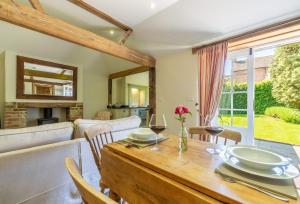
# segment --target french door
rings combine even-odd
[[[224,82],[221,99],[217,116],[215,118],[215,123],[221,124],[227,128],[231,129],[236,130],[242,133],[242,143],[247,144],[254,144],[254,68],[253,70],[254,59],[252,51],[252,48],[232,52],[229,52],[227,57],[224,74]]]

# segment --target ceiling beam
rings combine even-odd
[[[45,13],[45,12],[40,2],[38,1],[40,0],[29,0],[29,1],[34,9],[35,9],[43,13]]]
[[[0,19],[11,23],[20,26],[43,33],[67,41],[93,49],[97,51],[105,53],[130,61],[144,66],[151,67],[155,67],[156,62],[154,58],[150,56],[143,54],[128,48],[117,43],[95,34],[67,23],[57,18],[51,17],[36,10],[17,3],[10,3],[7,1],[0,1]]]
[[[51,82],[40,80],[28,79],[24,79],[24,82],[36,83],[41,84],[54,85],[61,86],[69,84],[71,84],[71,82],[63,83],[55,82]]]
[[[129,37],[132,32],[132,30],[129,30],[125,32],[123,37],[120,41],[119,44],[123,45],[123,43],[124,45],[126,41]]]
[[[133,30],[133,29],[117,20],[101,11],[87,3],[82,0],[70,0],[68,1],[80,7],[97,16],[103,19],[120,28],[124,30],[125,31]]]
[[[122,77],[134,74],[136,74],[148,71],[151,69],[148,67],[142,66],[140,67],[133,68],[118,72],[110,74],[109,77],[109,79],[113,79]]]
[[[64,70],[62,70],[60,74],[62,75],[66,72],[65,68]]]
[[[40,71],[25,69],[24,70],[24,75],[29,76],[37,77],[48,78],[64,80],[73,80],[73,76],[71,75],[65,75],[53,73],[48,72]]]

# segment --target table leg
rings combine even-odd
[[[121,199],[120,196],[111,190],[109,192],[109,197],[113,200],[117,202],[120,202]]]

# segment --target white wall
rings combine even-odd
[[[84,118],[93,118],[95,115],[97,111],[105,110],[108,102],[108,75],[104,73],[103,72],[103,64],[98,64],[98,66],[89,67],[85,68],[84,73],[84,91],[83,89],[84,95]]]
[[[130,75],[125,77],[126,79],[126,84],[132,84],[142,86],[149,86],[149,72],[147,71],[145,72],[144,72],[136,74]]]
[[[0,55],[0,116],[1,122],[0,127],[3,127],[3,119],[4,109],[5,93],[5,82],[4,78],[5,74],[5,52],[2,52]]]
[[[25,102],[29,100],[23,99],[16,99],[16,80],[17,70],[16,59],[17,55],[19,55],[49,61],[68,65],[78,67],[77,86],[77,102],[83,102],[83,69],[80,65],[69,62],[63,61],[65,62],[59,61],[55,59],[47,59],[36,56],[30,56],[23,53],[16,53],[12,51],[5,51],[5,101],[8,102]],[[55,100],[31,100],[29,101],[36,102],[63,102],[65,101]]]
[[[197,125],[197,118],[198,113],[195,107],[196,100],[198,102],[197,85],[198,87],[197,77],[198,73],[197,68],[197,55],[192,55],[192,51],[189,49],[176,54],[163,57],[157,59],[156,74],[156,80],[157,82],[156,86],[157,100],[157,113],[164,113],[167,121],[168,127],[167,131],[176,134],[178,134],[180,127],[178,122],[175,118],[174,112],[176,105],[183,104],[190,108],[193,115],[192,117],[188,117],[186,125],[187,127]]]
[[[8,72],[5,76],[7,80],[6,89],[7,101],[24,101],[22,100],[15,100],[16,96],[16,61],[15,57],[17,53],[24,56],[51,61],[74,66],[79,67],[78,80],[78,102],[83,102],[84,106],[84,118],[91,118],[100,110],[106,109],[107,104],[108,90],[108,75],[115,72],[139,66],[139,65],[102,53],[65,41],[27,29],[7,23],[3,21],[0,21],[0,31],[1,35],[0,42],[0,53],[6,50]],[[36,100],[25,100],[28,101],[38,101]],[[53,102],[62,102],[60,101],[50,101]],[[1,89],[1,81],[0,83],[0,91]]]
[[[0,20],[0,31],[1,35],[0,42],[0,52],[7,51],[6,55],[8,56],[7,66],[9,67],[8,72],[5,77],[8,79],[6,90],[8,96],[7,101],[23,101],[21,100],[15,100],[16,94],[15,92],[16,88],[16,62],[15,57],[16,53],[24,56],[56,62],[63,64],[79,67],[78,80],[78,102],[84,102],[84,117],[89,118],[93,117],[97,111],[106,107],[107,103],[107,83],[108,69],[104,64],[118,64],[125,60],[118,60],[114,57],[106,55],[90,49],[40,33],[4,22]],[[38,101],[36,100],[25,100],[28,101]],[[53,102],[63,102],[61,101],[50,101]]]

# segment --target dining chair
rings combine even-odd
[[[75,161],[71,158],[67,157],[65,160],[65,164],[67,169],[81,196],[84,203],[85,204],[116,204],[118,203],[114,201],[100,192],[99,192],[93,187],[87,183],[81,175],[77,165],[76,165]]]
[[[102,149],[104,145],[114,142],[114,140],[111,132],[111,128],[109,125],[101,124],[97,124],[89,127],[84,131],[84,135],[90,146],[93,156],[95,162],[98,169],[100,176],[101,174],[101,149]],[[104,191],[106,187],[101,181],[101,179],[100,178],[99,184],[101,192],[105,192]]]
[[[225,130],[219,134],[216,139],[216,143],[218,143],[219,137],[224,138],[224,145],[226,145],[228,140],[234,141],[236,145],[237,144],[240,142],[241,142],[241,134],[240,132],[227,129],[223,129]],[[210,141],[210,137],[209,133],[204,129],[207,127],[203,126],[199,126],[197,127],[193,127],[189,128],[189,133],[192,139],[193,137],[193,135],[199,135],[199,140],[208,142]]]

